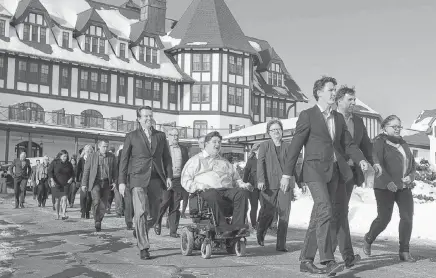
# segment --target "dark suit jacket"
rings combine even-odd
[[[9,167],[9,171],[14,178],[19,178],[19,177],[27,179],[30,178],[32,170],[31,168],[30,161],[30,160],[26,158],[25,161],[26,162],[24,167],[22,167],[22,164],[20,159],[18,158],[13,161],[13,162]]]
[[[127,134],[125,139],[119,167],[119,184],[129,184],[130,187],[146,187],[149,183],[153,167],[161,178],[164,184],[166,184],[166,178],[173,178],[172,167],[172,161],[165,133],[152,129],[151,139],[152,143],[151,146],[141,126],[138,129]]]
[[[181,152],[182,157],[181,172],[182,172],[185,165],[189,159],[188,149],[186,147],[179,144],[179,145]],[[170,153],[171,155],[171,150]],[[170,146],[169,147],[170,149]]]
[[[244,169],[243,180],[244,182],[248,182],[256,188],[257,188],[257,159],[255,155],[253,153],[253,157],[249,158]]]
[[[290,148],[290,144],[286,142],[281,142],[281,152],[278,157],[277,155],[274,142],[270,140],[261,143],[258,154],[257,167],[257,183],[265,183],[266,188],[271,189],[280,189],[280,182],[283,175],[293,176],[293,172],[290,167],[286,167],[286,162],[290,159],[288,159]],[[280,158],[284,161],[285,165],[281,165],[279,160]]]
[[[288,166],[293,172],[301,150],[304,145],[305,149],[302,171],[299,180],[303,182],[319,182],[328,183],[332,178],[333,170],[334,154],[336,157],[340,173],[343,179],[347,182],[354,177],[344,156],[348,155],[356,164],[365,159],[362,153],[354,142],[348,130],[343,116],[339,113],[333,110],[332,114],[334,118],[335,126],[335,137],[333,141],[330,135],[323,115],[317,104],[315,106],[301,112],[297,124],[294,136],[292,140],[289,155]]]
[[[372,149],[372,143],[368,135],[367,130],[362,119],[358,115],[353,114],[352,119],[354,124],[354,128],[353,141],[359,148],[362,152],[368,162],[373,166]],[[358,164],[354,163],[355,171],[354,180],[354,184],[361,186],[365,179],[362,170]],[[347,162],[350,157],[346,154],[345,158]]]
[[[98,169],[99,166],[98,161],[100,153],[98,151],[89,155],[85,163],[81,182],[81,186],[87,186],[88,190],[92,190],[94,184],[97,177]],[[109,177],[109,184],[116,183],[116,179],[118,175],[117,172],[118,171],[117,167],[117,163],[115,155],[107,151],[106,155],[108,159]]]

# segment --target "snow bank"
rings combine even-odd
[[[368,231],[371,224],[377,215],[377,208],[373,190],[369,188],[356,188],[353,192],[350,202],[349,215],[349,221],[352,234],[359,235],[364,235]],[[423,203],[415,198],[414,211],[414,219],[413,224],[412,239],[420,239],[436,241],[436,233],[435,229],[429,227],[429,221],[434,218],[436,210],[436,202],[431,202]],[[297,200],[292,204],[291,213],[288,226],[306,229],[309,221],[313,203],[310,193],[302,194],[300,190],[296,189]],[[399,215],[398,207],[395,205],[391,221],[385,231],[378,238],[391,238],[398,239]],[[436,197],[435,189],[419,181],[417,186],[413,191],[413,195],[423,194],[423,195]]]

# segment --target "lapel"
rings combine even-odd
[[[142,141],[142,142],[145,146],[145,148],[149,150],[151,154],[151,148],[150,148],[148,140],[142,127],[140,125],[139,128],[138,127],[137,131],[139,135],[140,141]]]
[[[280,162],[276,152],[275,145],[272,139],[270,140],[269,141],[269,145],[270,151],[272,154],[273,165],[277,165],[281,168]],[[281,151],[283,151],[283,148],[281,148]],[[282,145],[283,147],[283,143],[282,141]],[[280,154],[281,156],[281,153]]]
[[[151,138],[151,153],[154,154],[156,150],[157,144],[157,134],[158,132],[153,128],[152,127]]]
[[[338,113],[334,110],[332,110],[332,112],[334,119],[334,127],[335,131],[334,136],[334,141],[336,141],[338,134],[342,133],[341,132],[339,125],[339,118]]]
[[[362,129],[360,123],[360,122],[354,114],[353,113],[352,119],[354,126],[354,132],[353,137],[354,141],[358,146],[361,140],[362,134],[360,132]]]
[[[319,105],[315,105],[313,109],[314,109],[315,113],[320,120],[321,122],[322,129],[323,129],[326,136],[331,140],[332,140],[328,129],[327,124],[326,122],[323,114],[318,106]],[[336,122],[336,119],[335,120]],[[336,123],[335,124],[336,126]]]

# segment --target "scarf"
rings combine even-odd
[[[406,143],[404,139],[400,136],[401,137],[391,136],[384,133],[383,133],[379,135],[379,137],[385,140],[387,140],[394,144],[398,144],[402,145]]]

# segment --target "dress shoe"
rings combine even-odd
[[[258,231],[257,236],[257,241],[260,246],[264,246],[264,235]]]
[[[324,274],[327,272],[323,269],[320,269],[313,264],[313,262],[309,261],[305,261],[307,262],[301,262],[300,265],[300,272],[305,272],[313,274]]]
[[[41,207],[41,202],[38,202],[38,207]]]
[[[409,252],[400,252],[399,255],[400,260],[403,261],[412,263],[416,262],[416,259],[411,256]]]
[[[127,223],[127,230],[133,230],[133,223]]]
[[[154,230],[156,235],[161,235],[161,224],[159,223],[154,226]]]
[[[170,235],[169,236],[174,238],[178,238],[181,236],[179,234],[175,233],[170,233]]]
[[[336,262],[335,261],[331,261],[327,263],[327,266],[325,270],[327,273],[329,277],[336,276],[336,274],[343,271],[344,269],[344,265],[340,265]]]
[[[289,250],[288,249],[284,247],[280,248],[276,247],[276,251],[281,252],[289,252]]]
[[[42,203],[42,207],[45,207],[46,203],[46,200],[43,200]]]
[[[345,260],[345,267],[348,269],[354,266],[359,262],[360,262],[361,258],[362,257],[358,254],[354,255],[352,255],[348,256]]]
[[[148,260],[151,259],[151,256],[148,250],[149,249],[143,249],[145,250],[141,250],[140,253],[140,259],[144,260]]]
[[[364,243],[363,250],[364,254],[368,256],[371,256],[371,244],[370,244],[365,240],[364,239]]]
[[[24,208],[24,203],[21,203],[20,206],[20,208]]]
[[[86,219],[90,219],[90,214],[88,211],[85,216]]]
[[[101,222],[95,222],[95,226],[96,232],[100,232],[101,230]]]
[[[81,214],[81,218],[84,219],[85,217],[85,213],[83,211]]]

